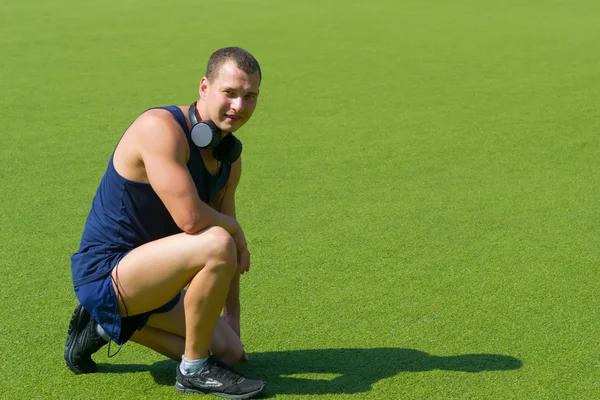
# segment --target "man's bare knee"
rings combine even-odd
[[[207,253],[207,259],[206,268],[222,267],[234,271],[237,263],[237,252],[235,242],[229,233],[221,227],[212,227],[204,233],[207,237],[203,244],[202,252],[203,251]]]

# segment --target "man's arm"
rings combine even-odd
[[[229,178],[227,183],[213,202],[213,206],[218,208],[220,212],[230,217],[236,219],[235,193],[241,177],[242,162],[241,158],[232,164]],[[239,294],[240,273],[246,272],[248,268],[241,265],[238,265],[238,269],[230,285],[230,289],[225,304],[225,315],[237,316],[238,324],[239,322],[240,307]],[[249,253],[246,247],[245,249],[238,249],[238,264],[241,262],[249,264]],[[242,255],[247,260],[239,260]],[[239,333],[239,326],[236,333]]]
[[[240,297],[240,274],[248,270],[249,266],[249,253],[247,247],[240,252],[238,250],[238,264],[245,263],[248,265],[243,269],[238,268],[234,277],[231,282],[228,294],[226,299],[223,317],[239,337],[240,335],[240,316],[241,312]],[[230,176],[225,188],[221,192],[214,201],[214,205],[219,208],[222,213],[236,219],[235,193],[241,176],[241,167],[242,165],[240,157],[232,166]],[[244,352],[242,356],[242,361],[247,361],[248,359]]]
[[[202,202],[199,197],[193,180],[186,165],[189,157],[189,147],[179,128],[171,118],[163,114],[161,110],[150,110],[138,121],[139,139],[139,151],[149,183],[162,201],[180,229],[190,235],[210,226],[218,226],[222,227],[241,243],[235,242],[241,246],[246,246],[240,227],[235,218],[218,212]]]

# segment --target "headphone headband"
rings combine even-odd
[[[188,112],[190,121],[192,124],[192,126],[198,124],[198,121],[195,115],[196,101],[191,104],[189,109]]]

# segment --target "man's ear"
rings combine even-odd
[[[199,95],[201,99],[206,99],[207,93],[209,86],[209,81],[207,77],[202,77],[200,82],[199,89]]]

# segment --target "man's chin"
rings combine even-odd
[[[223,123],[219,125],[219,128],[224,132],[234,132],[240,128],[245,123],[241,122],[239,123]]]

